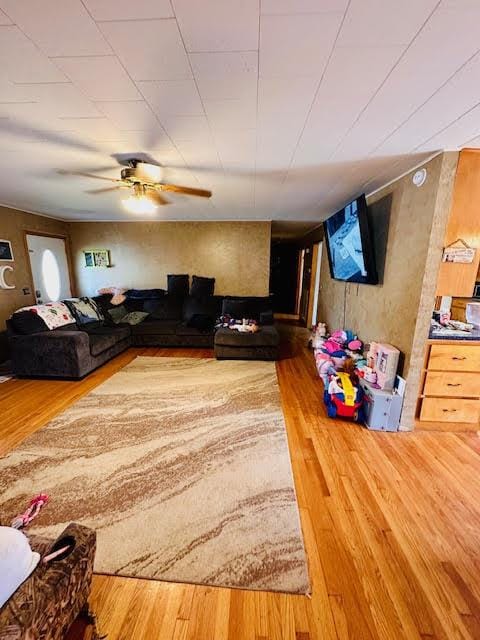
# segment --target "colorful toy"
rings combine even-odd
[[[18,515],[12,522],[11,525],[12,528],[19,529],[26,527],[38,514],[43,506],[47,504],[49,496],[43,493],[36,496],[31,500],[29,505],[23,514]]]
[[[357,422],[365,422],[365,416],[364,405],[365,397],[365,393],[359,382],[358,377],[355,372],[355,362],[350,358],[346,358],[344,365],[344,371],[331,376],[330,382],[324,393],[324,400],[327,407],[328,416],[333,418],[338,417],[350,418]]]

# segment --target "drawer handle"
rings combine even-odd
[[[457,410],[455,408],[449,409],[445,408],[441,410],[444,412],[456,412]]]
[[[461,386],[461,383],[447,383],[447,386],[452,387],[457,387]]]
[[[466,357],[464,356],[453,356],[452,359],[453,360],[461,361],[466,360]]]

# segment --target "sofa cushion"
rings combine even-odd
[[[193,275],[192,280],[190,291],[190,295],[196,297],[202,297],[211,296],[214,294],[215,278],[204,277]]]
[[[279,343],[279,334],[275,327],[271,326],[267,326],[261,328],[258,332],[254,333],[247,332],[245,333],[227,328],[222,328],[218,329],[215,335],[215,344],[218,345],[236,347],[248,347],[277,346]]]
[[[191,317],[198,314],[202,314],[210,316],[214,320],[218,318],[221,314],[223,298],[220,296],[215,296],[199,297],[189,296],[184,300],[183,311],[183,318],[187,323]]]
[[[125,294],[127,298],[141,300],[149,300],[162,298],[166,293],[165,289],[160,289],[148,289],[144,290],[132,289],[128,290]]]
[[[222,314],[223,316],[227,315],[231,317],[236,319],[249,318],[248,311],[248,307],[246,301],[242,299],[237,299],[225,298],[222,305]]]
[[[168,295],[158,300],[148,300],[144,302],[143,307],[144,311],[150,314],[153,319],[162,320],[170,320],[168,321],[176,320],[180,321],[182,318],[182,307],[183,303],[182,300],[175,296]]]
[[[209,330],[203,330],[195,326],[191,326],[185,323],[181,323],[177,325],[176,331],[176,335],[181,336],[200,336],[213,335],[214,332],[213,327]]]
[[[269,311],[272,309],[272,304],[270,296],[251,296],[247,297],[229,296],[224,299],[224,305],[222,309],[222,314],[231,316],[238,319],[245,318],[260,320],[260,315]],[[242,311],[244,315],[236,315]]]
[[[189,287],[189,275],[185,274],[175,275],[177,274],[168,274],[167,277],[167,284],[168,294],[177,297],[184,298],[188,295]]]
[[[132,335],[174,335],[179,324],[178,320],[176,321],[170,321],[160,320],[149,317],[143,322],[137,325],[133,325],[131,328]]]
[[[119,342],[129,337],[130,331],[128,327],[117,327],[113,328],[109,327],[108,328],[104,327],[105,331],[99,331],[95,333],[89,332],[90,353],[94,357],[115,346]]]
[[[10,319],[9,326],[15,333],[25,335],[49,330],[43,319],[37,314],[30,311],[20,311],[13,314]]]
[[[213,331],[215,324],[215,319],[211,315],[207,314],[195,314],[184,324],[189,327],[195,328],[204,333],[210,333]]]

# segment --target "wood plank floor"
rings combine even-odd
[[[372,433],[355,425],[326,419],[321,399],[321,386],[300,330],[288,329],[291,352],[277,365],[313,590],[312,598],[174,584],[95,575],[91,601],[99,619],[101,631],[108,634],[109,640],[286,640],[373,639],[392,640],[480,638],[480,439],[477,434],[422,432],[395,434]],[[130,350],[80,382],[46,381],[11,381],[0,386],[1,452],[5,453],[59,412],[114,373],[138,354],[207,357],[213,355],[207,350]]]

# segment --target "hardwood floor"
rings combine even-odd
[[[101,576],[95,575],[91,603],[98,616],[100,628],[112,640],[285,640],[374,639],[391,640],[480,638],[480,437],[472,433],[417,432],[393,434],[373,433],[355,425],[326,419],[311,353],[306,350],[301,332],[289,329],[292,353],[277,365],[313,590],[311,598]],[[3,454],[28,435],[139,354],[211,356],[211,351],[131,349],[81,382],[13,381],[0,385],[1,450]]]

